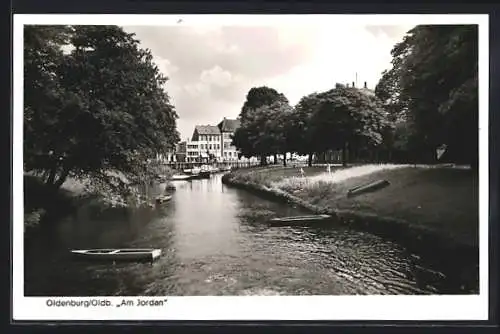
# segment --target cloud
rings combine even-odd
[[[408,27],[395,26],[343,27],[336,25],[307,25],[257,26],[124,26],[125,31],[135,33],[142,47],[150,49],[159,68],[169,78],[166,89],[179,115],[178,126],[183,138],[190,136],[196,124],[216,124],[224,117],[237,117],[249,89],[255,86],[268,85],[285,94],[293,104],[303,96],[313,92],[329,89],[337,82],[344,83],[354,81],[358,72],[358,85],[367,80],[369,86],[373,87],[380,77],[381,72],[390,65],[390,51],[395,43],[401,39]]]
[[[179,69],[179,68],[174,65],[167,59],[160,57],[154,57],[153,62],[157,65],[159,69],[165,76],[170,77],[176,73]]]
[[[386,37],[394,39],[399,39],[403,37],[406,33],[414,27],[414,26],[407,25],[409,26],[391,25],[369,25],[371,26],[366,26],[366,30],[375,35],[376,36],[384,35]]]

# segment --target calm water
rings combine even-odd
[[[221,295],[400,294],[457,293],[458,286],[445,274],[435,269],[431,270],[414,254],[409,254],[404,247],[371,234],[351,230],[334,223],[313,227],[272,227],[265,222],[271,217],[306,213],[283,204],[261,199],[252,194],[224,186],[219,175],[210,179],[177,183],[172,201],[156,209],[145,209],[133,212],[116,212],[99,214],[83,208],[74,216],[62,221],[54,227],[26,240],[25,251],[25,294],[33,296],[142,295]],[[163,255],[154,263],[103,264],[76,261],[69,256],[68,248],[152,247],[162,249]],[[154,190],[160,192],[161,186]]]

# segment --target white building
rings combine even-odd
[[[232,135],[240,125],[240,121],[236,119],[230,119],[224,118],[217,126],[209,125],[197,125],[194,130],[191,138],[187,140],[185,145],[186,149],[186,162],[207,162],[211,161],[224,162],[255,162],[259,160],[256,158],[247,159],[243,157],[239,158],[239,151],[232,143]]]
[[[170,149],[165,152],[156,154],[156,161],[158,162],[165,163],[172,162],[176,162],[176,150],[174,149]]]
[[[195,143],[196,141],[198,156],[197,154],[198,161],[204,162],[213,161],[222,161],[221,152],[221,134],[219,129],[217,126],[207,125],[197,125],[193,133],[191,140],[189,144],[192,146],[191,150],[194,151],[195,149]],[[190,158],[195,155],[194,154],[188,155]]]
[[[200,152],[198,142],[189,140],[187,140],[186,143],[186,162],[197,162],[200,155]]]
[[[232,145],[232,135],[240,125],[240,121],[236,119],[228,119],[224,118],[218,125],[219,130],[221,134],[221,155],[224,161],[239,161],[239,152],[236,147]]]

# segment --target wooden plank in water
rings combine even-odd
[[[323,214],[324,215],[315,215],[297,216],[283,217],[279,217],[271,219],[270,220],[271,223],[285,223],[304,222],[308,222],[324,220],[331,218],[331,217],[332,216]]]

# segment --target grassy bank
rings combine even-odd
[[[300,168],[280,168],[238,171],[225,175],[223,182],[279,197],[315,212],[329,213],[337,216],[341,222],[358,225],[375,232],[389,234],[410,243],[425,243],[432,248],[436,245],[453,247],[457,245],[468,247],[476,247],[478,243],[478,178],[473,171],[465,169],[416,167],[408,166],[388,166],[384,170],[378,166],[362,166],[345,169],[333,169],[331,174],[326,173],[324,167],[303,168],[305,177],[301,177]],[[348,190],[356,186],[381,179],[389,181],[390,185],[384,189],[351,197],[346,196]]]

